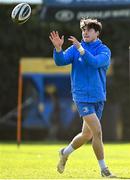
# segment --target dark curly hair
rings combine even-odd
[[[102,27],[101,21],[100,23],[97,19],[85,18],[81,18],[80,23],[80,28],[82,29],[87,26],[88,30],[89,29],[93,28],[97,33],[98,30],[100,34],[101,33]]]

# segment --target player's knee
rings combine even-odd
[[[101,129],[98,129],[93,132],[93,137],[101,139],[102,137],[102,133]]]
[[[92,134],[93,133],[89,132],[84,133],[86,132],[82,133],[82,137],[87,141],[92,139]]]

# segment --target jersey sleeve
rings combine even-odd
[[[73,60],[73,46],[70,47],[64,51],[56,52],[56,51],[54,48],[53,56],[55,63],[57,66],[62,66],[71,64]]]
[[[98,51],[97,55],[95,55],[95,56],[90,53],[89,51],[85,50],[85,52],[82,56],[82,57],[85,61],[86,63],[94,67],[94,68],[109,67],[110,63],[111,55],[111,51],[108,49],[110,48],[104,47],[102,48]]]

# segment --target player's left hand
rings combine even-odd
[[[74,46],[76,46],[77,49],[80,48],[80,42],[73,36],[71,36],[67,39],[72,42]]]

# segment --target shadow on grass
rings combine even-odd
[[[118,177],[115,179],[129,179],[130,180],[130,177]]]

